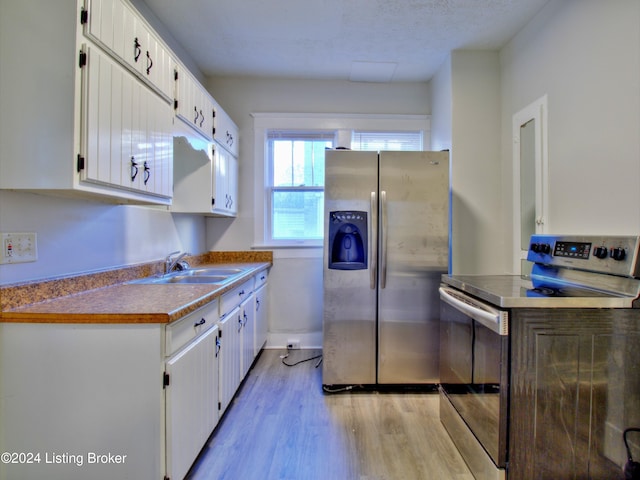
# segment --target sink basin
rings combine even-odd
[[[244,270],[240,268],[209,267],[207,268],[195,268],[187,270],[181,272],[180,271],[181,275],[204,276],[224,276],[226,277],[238,275],[238,274],[243,272]]]
[[[224,283],[230,280],[230,278],[226,276],[215,276],[193,275],[179,275],[166,278],[162,281],[155,283],[176,283],[199,284],[217,284]]]
[[[213,267],[209,268],[197,268],[175,272],[163,276],[147,277],[129,282],[137,284],[223,284],[231,281],[244,270],[240,268],[222,268]]]

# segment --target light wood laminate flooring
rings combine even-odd
[[[408,480],[474,480],[439,420],[437,394],[420,392],[355,392],[328,394],[322,391],[321,366],[316,368],[317,359],[289,367],[282,365],[281,350],[265,350],[258,359],[188,475],[188,480],[393,480],[397,479]],[[319,350],[295,350],[284,360],[290,364],[320,354]]]

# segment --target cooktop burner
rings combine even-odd
[[[543,297],[584,298],[594,297],[597,298],[604,298],[611,297],[612,293],[602,292],[580,288],[571,287],[555,288],[542,286],[526,290],[526,297]]]

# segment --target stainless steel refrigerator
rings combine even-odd
[[[441,275],[449,271],[450,193],[448,152],[364,152],[331,150],[326,152],[325,167],[324,235],[323,380],[324,385],[424,384],[439,383],[439,304],[438,289]]]

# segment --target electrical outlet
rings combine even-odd
[[[289,350],[300,349],[300,341],[297,339],[289,339],[287,342],[287,349]]]
[[[20,263],[29,262],[35,262],[37,259],[37,238],[36,233],[2,233],[0,236],[1,241],[0,264]]]

